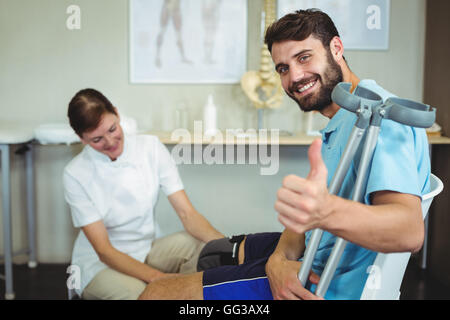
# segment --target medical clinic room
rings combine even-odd
[[[169,310],[176,316],[248,315],[275,316],[278,300],[450,300],[450,191],[450,89],[449,0],[0,0],[0,178],[0,300],[71,300],[168,300],[178,307]],[[233,301],[210,310],[203,300]]]

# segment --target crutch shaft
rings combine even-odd
[[[315,292],[316,295],[320,297],[324,297],[328,289],[330,283],[333,277],[338,264],[345,248],[347,241],[341,238],[338,238],[328,260],[325,268],[321,276]]]
[[[363,201],[369,169],[376,145],[379,133],[380,127],[371,125],[368,130],[367,136],[364,145],[358,169],[352,200],[358,202],[363,202]],[[327,291],[334,274],[344,251],[347,241],[338,237],[322,274],[318,285],[315,294],[320,297],[324,297]]]
[[[311,270],[312,264],[321,239],[323,234],[323,230],[319,229],[314,229],[312,233],[311,237],[305,250],[304,257],[299,272],[298,277],[303,287],[305,287],[308,279],[309,274]]]
[[[355,126],[352,131],[347,145],[342,156],[337,169],[336,168],[335,174],[330,184],[329,189],[330,194],[338,194],[340,188],[347,173],[353,158],[356,153],[365,131],[366,130]],[[306,248],[304,256],[298,277],[303,286],[305,286],[307,282],[309,274],[311,270],[313,261],[323,234],[323,231],[319,229],[315,229],[312,233],[311,237]]]

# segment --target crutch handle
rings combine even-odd
[[[432,126],[435,121],[436,115],[436,109],[429,106],[429,105],[401,98],[392,97],[387,99],[383,107],[381,112],[385,112],[384,118],[389,119],[402,124],[414,127],[423,128],[428,128]]]
[[[331,97],[333,101],[341,107],[351,112],[356,113],[360,110],[362,104],[373,106],[383,103],[383,99],[377,94],[370,90],[366,89],[362,87],[358,87],[353,94],[350,91],[351,87],[351,83],[343,82],[337,84],[332,93]]]

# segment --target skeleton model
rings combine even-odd
[[[263,44],[261,50],[261,59],[259,71],[249,71],[242,76],[241,83],[241,87],[254,106],[254,107],[258,109],[258,129],[262,129],[262,124],[263,110],[266,108],[275,109],[280,107],[283,99],[283,90],[280,79],[273,67],[270,53],[266,44]],[[265,0],[264,8],[265,18],[265,26],[264,33],[270,25],[275,19],[275,0]]]

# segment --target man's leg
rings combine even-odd
[[[270,285],[265,273],[265,265],[268,258],[264,258],[250,263],[235,266],[224,266],[207,270],[202,272],[186,275],[169,276],[150,283],[139,297],[139,300],[245,300],[269,300],[273,299],[270,288]]]
[[[228,265],[204,271],[203,278],[203,298],[206,300],[273,300],[269,282],[265,272],[265,267],[268,257],[259,259],[236,266]]]
[[[244,256],[241,256],[240,262],[245,264],[237,265],[227,265],[188,275],[180,275],[163,278],[149,284],[139,299],[193,299],[197,300],[204,299],[272,299],[270,288],[265,272],[265,265],[268,258],[277,244],[279,239],[279,233],[266,233],[262,234],[249,235],[241,245]]]
[[[224,238],[211,241],[206,244],[200,254],[197,269],[197,271],[201,271],[225,265],[238,265],[262,258],[268,257],[272,254],[278,243],[281,233],[277,232],[273,232],[271,233],[260,233],[237,236],[230,238]]]
[[[195,239],[185,232],[179,232],[155,241],[145,263],[164,272],[179,273],[190,273],[185,275],[171,275],[153,282],[149,283],[138,299],[143,300],[165,300],[169,299],[173,300],[178,299],[195,300],[199,300],[203,299],[202,272],[195,273],[199,254],[205,244]]]
[[[245,239],[241,244],[239,251],[239,264],[246,263],[264,258],[268,258],[273,252],[278,244],[281,234],[282,233],[276,232],[268,232],[264,233],[260,233],[252,234],[247,235]]]
[[[150,283],[139,297],[139,300],[203,300],[203,286],[202,284],[203,272],[198,272],[193,274],[169,276]]]

